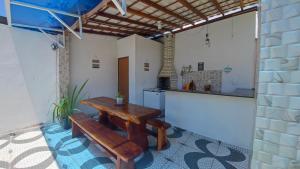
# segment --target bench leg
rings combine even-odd
[[[81,132],[79,127],[74,123],[72,123],[72,138],[78,137],[78,136],[82,135],[82,132]]]
[[[166,147],[167,142],[166,129],[162,128],[158,128],[157,143],[157,150],[159,151],[163,149],[164,147],[165,145]]]
[[[134,163],[134,161],[132,160],[127,163],[123,161],[118,157],[117,158],[116,165],[116,169],[134,169],[135,168]]]
[[[143,148],[143,150],[147,150],[148,148],[148,140],[146,131],[146,127],[145,123],[139,124],[139,125],[131,123],[132,122],[126,121],[126,125],[128,137],[128,140],[132,141]]]

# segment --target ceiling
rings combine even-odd
[[[257,10],[257,6],[258,0],[127,0],[127,15],[123,17],[111,1],[106,1],[105,5],[104,5],[86,18],[84,18],[83,27],[83,31],[87,33],[125,37],[132,34],[138,34],[145,37],[152,37],[152,38],[161,36],[167,32],[171,32],[175,33],[200,26],[217,21]],[[161,26],[161,29],[157,28]]]

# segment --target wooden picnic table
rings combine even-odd
[[[139,145],[145,150],[148,148],[148,142],[146,128],[146,120],[154,118],[161,114],[161,111],[157,109],[149,108],[133,104],[129,104],[119,105],[116,104],[116,100],[111,98],[105,97],[99,97],[83,100],[79,103],[95,108],[99,111],[99,122],[108,126],[112,124],[125,130],[127,134],[128,139],[134,142]]]

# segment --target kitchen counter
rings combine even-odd
[[[254,98],[255,96],[255,90],[247,89],[236,89],[235,91],[231,92],[218,92],[210,91],[212,92],[198,91],[188,91],[180,89],[169,89],[171,90],[166,90],[169,91],[179,92],[192,93],[206,94],[211,95],[217,95],[226,96],[239,97]]]
[[[179,90],[168,90],[165,94],[165,120],[173,125],[198,134],[215,139],[220,140],[223,142],[239,146],[248,149],[252,148],[253,135],[256,109],[256,99],[251,95],[246,94],[241,90],[234,93],[219,93],[191,92]]]
[[[142,91],[156,92],[163,92],[166,90],[162,90],[158,88],[147,88]]]

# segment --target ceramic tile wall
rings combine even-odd
[[[256,123],[254,143],[253,147],[254,151],[252,162],[252,169],[300,169],[300,76],[300,0],[262,0],[260,9],[261,26],[260,39],[260,60],[257,103]]]
[[[219,92],[221,91],[222,81],[222,70],[206,70],[204,71],[192,72],[184,74],[182,80],[182,84],[185,84],[190,82],[193,80],[196,86],[196,90],[200,91],[204,91],[204,85],[205,85],[210,81],[211,83],[212,91]]]

